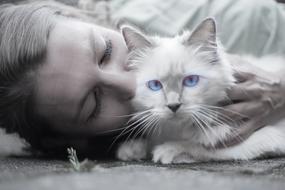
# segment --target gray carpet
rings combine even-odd
[[[169,166],[157,165],[148,162],[140,163],[127,163],[114,161],[112,162],[98,162],[90,172],[76,172],[72,171],[67,161],[37,159],[33,158],[6,158],[2,157],[0,160],[0,190],[78,190],[89,190],[102,189],[107,190],[111,189],[122,190],[141,190],[145,189],[150,190],[161,190],[175,189],[180,190],[184,189],[203,190],[210,190],[214,189],[225,190],[281,190],[285,190],[285,158],[278,158],[274,159],[237,162],[220,162],[196,163],[185,165],[167,165]],[[77,4],[77,0],[58,0],[74,6]],[[22,0],[0,0],[0,3],[9,2],[18,2]]]
[[[104,162],[98,162],[90,172],[75,172],[71,170],[67,161],[47,160],[28,158],[0,158],[0,190],[16,190],[20,189],[35,190],[70,190],[74,189],[87,190],[102,189],[107,190],[111,189],[126,190],[139,190],[143,189],[152,190],[184,189],[205,190],[213,189],[228,190],[269,190],[285,190],[285,158],[277,158],[273,159],[237,162],[220,162],[196,163],[185,165],[167,165],[169,166],[157,165],[148,162],[138,163],[127,163],[114,161]]]

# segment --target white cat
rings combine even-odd
[[[229,118],[220,114],[219,103],[227,99],[226,91],[234,84],[233,69],[226,54],[216,40],[216,25],[214,19],[208,18],[201,23],[192,33],[186,32],[173,38],[150,37],[131,27],[127,26],[122,26],[122,33],[130,52],[128,61],[130,66],[136,71],[137,85],[136,95],[132,102],[138,112],[131,120],[129,128],[133,127],[147,135],[146,139],[131,140],[121,144],[117,152],[117,157],[122,160],[140,160],[152,155],[153,162],[160,162],[164,164],[179,162],[191,162],[195,160],[208,160],[251,159],[259,157],[269,153],[273,155],[285,154],[285,120],[279,120],[257,131],[246,140],[236,146],[214,150],[206,147],[212,147],[230,137],[235,135],[235,122]],[[278,69],[285,69],[285,61],[280,59],[274,63],[275,67],[269,66],[269,60],[265,60],[267,64],[260,64],[264,61],[253,58],[247,58],[253,63],[271,71]]]

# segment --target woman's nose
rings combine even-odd
[[[130,99],[135,95],[135,93],[136,83],[134,74],[130,72],[115,73],[111,73],[103,72],[100,78],[100,83],[105,87],[103,88],[107,88],[113,93],[121,99],[125,100]]]

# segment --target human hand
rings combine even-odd
[[[280,77],[274,73],[268,72],[261,69],[247,62],[243,61],[238,61],[238,64],[234,63],[233,65],[234,69],[234,75],[237,81],[235,85],[228,91],[228,96],[231,100],[232,104],[224,106],[224,113],[227,117],[232,119],[234,121],[238,121],[238,126],[234,128],[235,132],[234,136],[228,139],[224,142],[217,144],[216,148],[222,148],[235,145],[243,141],[253,133],[257,130],[265,126],[268,119],[277,109],[284,107],[285,101],[285,88],[283,83]]]

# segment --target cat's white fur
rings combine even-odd
[[[19,155],[26,155],[29,153],[25,151],[23,150],[26,149],[29,147],[25,140],[21,139],[17,134],[7,134],[4,129],[0,128],[0,157],[4,156]]]
[[[173,38],[149,37],[130,27],[124,27],[122,31],[129,49],[130,49],[129,64],[135,69],[137,80],[137,89],[133,104],[139,113],[132,118],[136,126],[139,131],[144,131],[148,138],[144,140],[133,140],[122,143],[117,152],[117,157],[122,160],[139,160],[151,155],[154,162],[168,163],[181,162],[191,162],[195,160],[235,160],[240,159],[244,160],[256,158],[267,154],[274,155],[285,155],[285,120],[282,115],[269,125],[255,132],[246,140],[236,146],[220,149],[204,148],[214,146],[219,142],[223,141],[235,134],[235,126],[229,126],[230,118],[224,117],[220,120],[215,119],[218,114],[218,108],[212,109],[221,101],[227,99],[226,90],[234,85],[233,70],[228,58],[221,46],[216,41],[216,30],[215,21],[211,18],[204,21],[192,33],[186,32]],[[242,58],[263,69],[272,72],[285,70],[285,59],[275,56],[263,58],[248,57]],[[182,87],[183,78],[189,75],[197,75],[201,76],[198,84],[193,87]],[[152,91],[147,88],[146,82],[154,79],[160,80],[163,85],[163,89],[159,91]],[[167,105],[178,102],[182,104],[175,114],[170,110]],[[203,129],[199,128],[199,124],[204,126]],[[207,107],[201,108],[201,104]],[[281,111],[277,113],[285,113]]]

